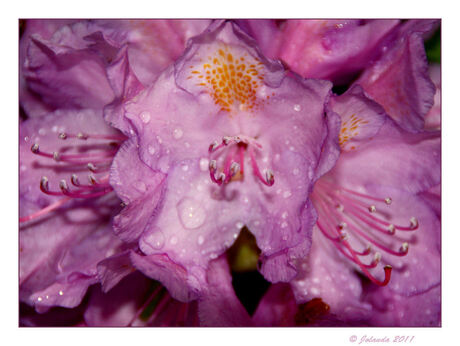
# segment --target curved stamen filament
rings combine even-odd
[[[23,217],[19,218],[19,223],[24,223],[38,218],[44,215],[48,214],[57,209],[63,205],[71,199],[70,197],[65,197],[36,212]]]

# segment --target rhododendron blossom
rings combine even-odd
[[[23,30],[20,42],[19,209],[19,275],[20,325],[27,326],[378,326],[440,326],[440,66],[428,67],[423,40],[437,28],[434,20],[31,20],[21,22]]]

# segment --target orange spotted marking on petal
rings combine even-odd
[[[221,110],[230,113],[236,113],[240,111],[245,111],[250,112],[258,110],[263,104],[268,102],[269,97],[257,97],[257,91],[262,85],[265,77],[262,63],[259,59],[248,54],[248,53],[227,45],[222,44],[209,55],[206,60],[199,66],[195,65],[188,67],[191,69],[190,74],[186,79],[194,79],[197,86],[203,87],[213,99],[215,104],[220,106]]]

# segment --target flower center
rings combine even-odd
[[[273,173],[271,169],[266,169],[263,176],[255,159],[255,150],[262,150],[262,145],[252,138],[242,135],[237,136],[229,136],[223,137],[221,142],[216,141],[209,146],[210,161],[209,162],[209,169],[211,180],[219,185],[226,184],[233,180],[243,179],[244,175],[244,171],[245,153],[249,155],[253,173],[262,183],[268,186],[272,186],[275,182]],[[218,168],[218,161],[223,165]]]
[[[54,161],[54,165],[44,165],[37,162],[37,166],[43,168],[45,167],[57,171],[66,171],[70,172],[69,183],[64,179],[59,181],[58,185],[59,189],[53,190],[49,187],[49,181],[47,177],[43,176],[40,181],[40,188],[43,193],[52,196],[60,196],[64,198],[30,215],[20,218],[20,223],[25,222],[35,219],[52,211],[58,208],[71,199],[84,199],[100,197],[114,190],[109,183],[109,169],[113,159],[122,141],[126,139],[123,135],[102,135],[78,133],[78,134],[61,133],[58,138],[62,140],[70,140],[74,142],[68,146],[62,147],[57,151],[52,152],[42,151],[38,144],[33,144],[30,149],[35,155]],[[88,171],[88,183],[82,183],[77,174],[71,172],[78,172]],[[85,145],[76,142],[85,142]]]
[[[312,196],[312,200],[318,213],[317,225],[322,234],[347,258],[359,266],[363,273],[374,283],[382,287],[389,283],[392,269],[390,265],[384,265],[385,276],[383,280],[379,280],[369,271],[378,266],[381,261],[382,255],[377,249],[390,256],[404,256],[408,254],[409,244],[404,241],[396,251],[390,243],[394,243],[394,239],[397,232],[415,231],[418,227],[418,220],[414,217],[410,218],[408,226],[398,225],[389,222],[384,219],[391,217],[390,207],[393,201],[390,197],[382,198],[368,195],[344,188],[322,179],[316,183]],[[361,258],[368,258],[372,260],[368,263],[364,263]]]

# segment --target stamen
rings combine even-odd
[[[388,206],[389,205],[392,203],[392,199],[390,197],[386,197],[388,198],[385,198],[385,202]]]
[[[395,233],[395,226],[392,224],[391,223],[388,227],[388,233],[392,235],[396,234]]]
[[[410,228],[413,229],[417,229],[419,225],[418,221],[415,217],[411,217],[410,222]]]
[[[372,205],[368,207],[369,211],[369,212],[373,213],[376,212],[376,207],[373,205]]]
[[[408,253],[409,245],[407,242],[404,242],[401,246],[399,250],[401,253],[406,254]]]
[[[66,140],[67,138],[67,134],[65,133],[60,133],[58,137],[59,139]]]
[[[24,223],[38,218],[44,215],[48,214],[62,206],[64,204],[72,198],[69,197],[65,197],[36,212],[26,216],[19,218],[19,223]]]
[[[82,133],[78,133],[76,137],[79,139],[83,140],[87,140],[88,138],[88,136]]]
[[[31,151],[36,154],[40,153],[39,152],[39,145],[36,143],[31,146]]]

